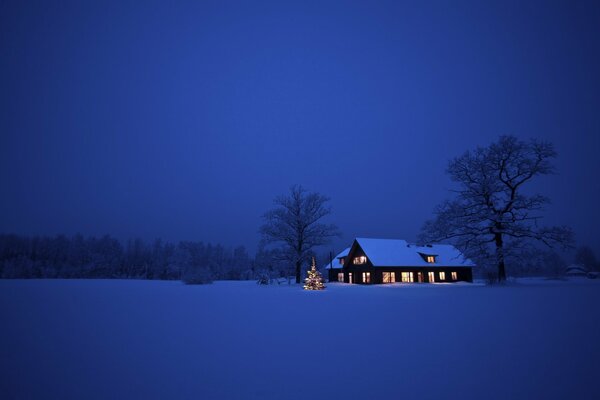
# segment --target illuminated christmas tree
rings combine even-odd
[[[323,280],[321,274],[316,268],[315,258],[313,256],[312,260],[312,264],[311,268],[308,272],[308,276],[305,280],[304,290],[321,290],[325,289],[325,285],[323,284]]]

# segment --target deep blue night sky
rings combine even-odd
[[[334,213],[331,218],[345,233],[335,250],[355,236],[397,237],[413,240],[435,205],[447,196],[450,183],[444,171],[449,159],[476,145],[486,145],[504,133],[550,140],[557,146],[559,175],[542,179],[536,188],[554,200],[546,222],[574,226],[579,244],[590,244],[600,253],[600,191],[597,175],[600,170],[600,2],[451,1],[431,2],[258,2],[46,1],[0,1],[0,180],[0,232],[31,234],[111,234],[123,239],[129,237],[199,240],[256,248],[261,214],[270,207],[272,198],[296,183],[331,196]]]

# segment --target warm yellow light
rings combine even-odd
[[[384,272],[382,273],[383,283],[392,283],[396,282],[395,277],[395,272]]]
[[[311,268],[306,275],[309,275],[305,278],[305,282],[304,289],[307,290],[321,290],[325,289],[320,272],[316,268],[316,262],[313,256]]]
[[[363,272],[362,275],[363,279],[363,283],[370,283],[370,272]]]
[[[428,272],[428,278],[429,282],[435,282],[435,273],[433,272]]]
[[[354,258],[353,262],[355,265],[366,264],[367,260],[366,256],[359,256]]]

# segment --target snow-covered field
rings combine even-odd
[[[220,282],[205,286],[186,286],[178,282],[89,280],[0,280],[0,399],[446,399],[600,399],[600,281],[555,282],[530,280],[506,287],[492,287],[464,284],[460,285],[364,286],[332,284],[323,292],[309,292],[288,285],[261,287],[252,282]]]

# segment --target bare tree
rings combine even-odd
[[[290,188],[290,194],[276,197],[274,201],[275,208],[263,214],[264,223],[260,229],[264,243],[282,244],[282,254],[287,260],[295,265],[295,272],[296,284],[301,282],[301,266],[303,262],[308,260],[311,254],[311,250],[315,247],[329,243],[332,237],[339,235],[336,225],[320,223],[321,219],[331,213],[331,208],[325,204],[330,200],[326,196],[316,193],[309,193],[301,186],[295,185]]]
[[[570,247],[572,240],[572,231],[565,226],[555,227],[542,227],[538,225],[545,205],[550,201],[540,194],[528,195],[523,194],[523,187],[536,177],[554,173],[554,167],[551,161],[557,156],[552,144],[536,140],[524,141],[512,136],[502,136],[497,142],[483,148],[478,148],[450,161],[447,171],[453,181],[458,183],[458,190],[454,190],[457,198],[444,202],[435,209],[435,219],[426,222],[422,230],[421,241],[452,241],[471,257],[493,257],[498,273],[498,279],[503,282],[506,278],[506,247],[517,248],[528,242],[540,242],[550,247],[557,244]]]

